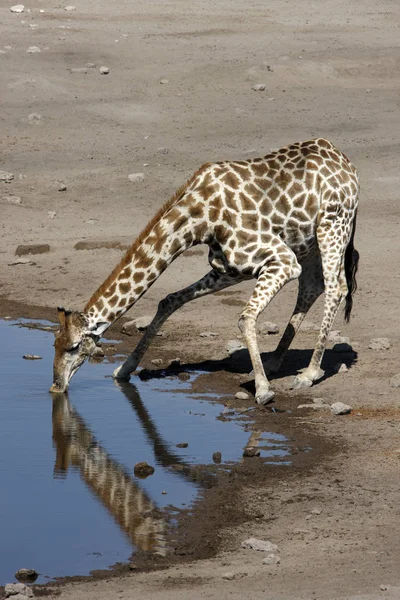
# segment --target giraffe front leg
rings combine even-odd
[[[195,299],[220,290],[238,283],[241,279],[222,274],[212,270],[197,282],[177,292],[168,295],[159,303],[158,310],[153,320],[147,329],[139,343],[135,349],[122,365],[116,369],[113,374],[114,378],[121,381],[129,380],[131,374],[137,367],[152,340],[166,320],[178,309],[188,302]]]
[[[256,324],[257,317],[266,307],[272,299],[285,284],[292,279],[299,277],[301,269],[293,252],[282,243],[272,252],[274,253],[268,260],[268,264],[260,270],[256,287],[239,320],[239,327],[246,341],[255,375],[256,402],[261,405],[266,404],[272,400],[275,394],[271,389],[265,373],[257,343]],[[267,249],[266,254],[271,254]]]

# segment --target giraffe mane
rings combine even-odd
[[[125,254],[117,265],[92,296],[91,296],[84,309],[85,313],[99,299],[115,280],[124,267],[128,265],[131,261],[134,253],[143,242],[155,225],[166,213],[170,209],[181,199],[188,188],[201,173],[210,166],[210,163],[204,163],[186,182],[186,183],[179,187],[171,198],[163,204],[132,244],[128,249]]]

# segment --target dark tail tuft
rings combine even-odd
[[[359,257],[359,252],[354,247],[354,239],[356,228],[356,215],[353,222],[353,227],[351,237],[345,253],[345,264],[344,264],[346,280],[348,289],[345,306],[345,318],[346,322],[349,322],[353,303],[353,295],[357,289],[356,274],[358,269]]]

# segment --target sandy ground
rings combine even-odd
[[[210,0],[166,2],[79,0],[72,12],[46,0],[31,0],[21,15],[9,12],[10,3],[1,2],[0,80],[2,123],[2,169],[15,175],[11,183],[0,182],[0,316],[55,315],[56,304],[80,308],[122,255],[118,249],[74,250],[77,241],[130,243],[160,205],[205,161],[261,155],[286,143],[324,135],[348,155],[359,171],[362,190],[356,243],[362,258],[353,320],[346,329],[339,320],[335,327],[350,337],[359,357],[347,373],[328,377],[310,391],[311,396],[348,402],[355,408],[351,417],[333,418],[327,413],[295,413],[299,428],[307,427],[334,443],[336,451],[288,479],[248,482],[237,501],[266,517],[225,528],[217,556],[150,574],[138,572],[127,578],[67,585],[60,590],[64,599],[164,598],[259,598],[268,599],[400,598],[399,551],[399,440],[400,390],[390,387],[389,379],[400,370],[398,234],[399,229],[400,69],[400,7],[397,1],[326,0],[322,2]],[[166,325],[167,339],[157,338],[152,356],[179,356],[186,362],[224,359],[226,342],[237,336],[237,316],[252,287],[248,284],[187,306]],[[131,312],[133,316],[153,313],[162,296],[197,279],[207,271],[206,252],[196,249],[175,262]],[[275,389],[285,392],[297,367],[305,365],[314,342],[315,332],[299,333],[282,375],[273,382]],[[278,543],[282,564],[274,567],[262,566],[260,554],[240,549],[240,541],[252,535]],[[264,314],[284,328],[294,303],[296,285],[290,284]],[[49,243],[51,252],[30,257],[27,264],[15,264],[18,244]],[[388,351],[368,350],[369,339],[385,336],[392,342]],[[263,352],[272,351],[277,339],[272,336],[261,340]],[[311,312],[308,323],[320,322],[321,300]],[[128,181],[129,173],[144,172],[143,182]],[[218,338],[200,338],[198,333],[213,328]],[[291,392],[288,400],[295,410],[300,399]],[[221,579],[226,570],[236,574],[232,582]],[[251,90],[256,83],[266,83],[264,93]],[[328,351],[325,362],[331,367],[337,359]],[[98,72],[102,64],[110,68],[108,76]],[[9,202],[9,196],[19,196],[20,204]],[[307,519],[315,506],[323,511]],[[26,53],[34,45],[41,52]]]

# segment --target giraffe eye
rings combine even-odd
[[[76,352],[79,348],[80,347],[82,342],[80,341],[79,341],[69,347],[66,351],[70,353]]]

